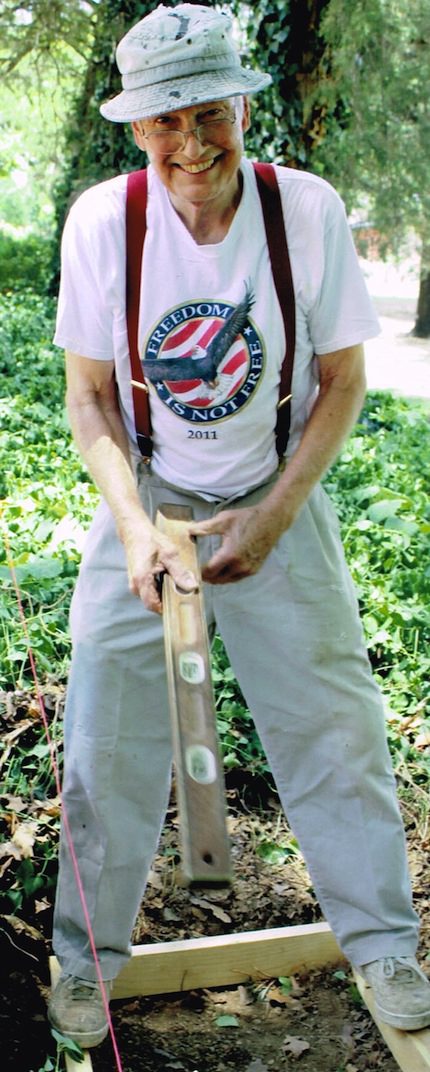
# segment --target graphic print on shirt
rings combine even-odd
[[[264,352],[262,340],[248,314],[254,302],[252,290],[247,283],[244,298],[237,305],[227,302],[202,299],[177,306],[157,322],[147,338],[142,366],[145,377],[154,386],[159,398],[173,413],[189,422],[206,422],[218,421],[233,415],[248,401],[258,386],[264,365]]]

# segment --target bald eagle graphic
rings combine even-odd
[[[163,381],[181,382],[199,379],[212,387],[218,383],[218,369],[238,335],[242,333],[246,323],[248,314],[254,303],[254,294],[249,284],[245,284],[245,295],[241,302],[230,312],[221,328],[214,336],[206,349],[196,345],[190,354],[183,357],[143,360],[142,365],[145,378],[152,383],[159,383]]]

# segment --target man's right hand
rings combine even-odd
[[[197,587],[198,583],[193,573],[182,565],[176,545],[156,529],[152,524],[145,520],[141,522],[135,520],[122,528],[121,536],[126,555],[130,590],[140,598],[148,610],[162,614],[162,603],[159,580],[162,573],[168,573],[176,585],[186,591],[191,591]]]

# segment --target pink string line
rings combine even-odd
[[[10,544],[7,532],[1,524],[6,553],[7,563],[11,573],[15,590],[21,622],[27,645],[28,655],[40,711],[46,737],[50,752],[51,762],[57,793],[61,801],[63,826],[72,863],[76,883],[81,903],[90,945],[110,1034],[118,1072],[123,1072],[123,1066],[121,1061],[109,1006],[109,1000],[101,971],[101,967],[97,952],[96,945],[77,857],[67,813],[62,796],[62,790],[55,744],[52,739],[33,652],[31,646],[27,622],[15,569],[12,561]]]

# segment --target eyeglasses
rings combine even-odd
[[[180,151],[185,148],[189,136],[193,133],[201,144],[207,144],[224,145],[229,139],[231,135],[231,128],[237,119],[234,112],[231,117],[225,117],[203,122],[194,128],[184,131],[171,129],[166,131],[154,131],[143,135],[150,144],[151,148],[161,155],[169,155]]]

